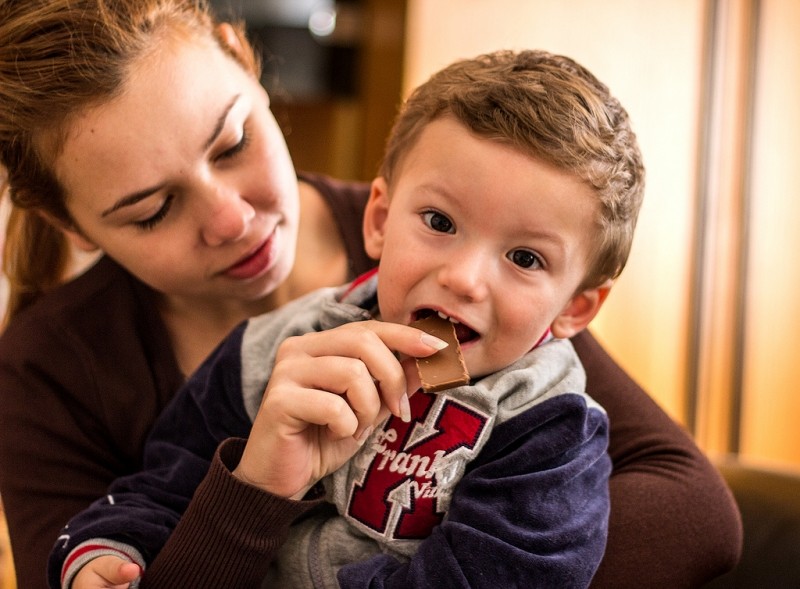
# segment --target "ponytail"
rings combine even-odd
[[[9,286],[9,295],[3,325],[7,324],[11,319],[40,296],[60,283],[68,267],[70,256],[70,249],[65,235],[42,217],[39,213],[12,205],[7,224],[5,242],[3,249],[3,272],[7,278]]]

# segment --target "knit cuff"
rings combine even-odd
[[[88,540],[75,547],[68,555],[62,568],[61,579],[61,589],[69,589],[74,578],[81,568],[93,560],[101,556],[111,555],[138,564],[143,571],[146,564],[140,552],[131,546],[123,543],[101,538]],[[138,585],[138,580],[131,583],[130,589],[135,589]]]

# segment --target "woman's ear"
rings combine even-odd
[[[366,252],[373,260],[379,260],[383,249],[385,234],[385,228],[388,215],[389,203],[388,187],[384,177],[378,177],[372,182],[369,199],[365,209],[363,225],[363,232]]]
[[[596,316],[607,297],[613,284],[613,280],[608,280],[600,286],[584,290],[574,295],[551,324],[551,331],[556,338],[569,338],[583,330],[592,320]]]
[[[224,49],[228,51],[244,68],[252,73],[256,73],[257,69],[252,52],[245,50],[246,41],[243,37],[243,32],[229,23],[219,23],[215,31],[218,41]]]
[[[72,229],[63,229],[64,233],[71,244],[76,248],[82,251],[89,253],[97,251],[99,247],[79,232]]]
[[[89,253],[97,251],[99,247],[83,235],[79,230],[72,226],[46,212],[38,211],[38,214],[48,223],[64,233],[71,245],[79,250]]]
[[[230,23],[224,22],[217,25],[216,34],[223,44],[236,54],[240,55],[243,49],[239,36],[233,26]]]

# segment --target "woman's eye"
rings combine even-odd
[[[215,159],[219,161],[220,160],[230,159],[245,150],[250,140],[250,135],[246,128],[243,128],[240,140],[233,146],[220,153]]]
[[[429,211],[424,213],[423,214],[423,220],[429,227],[435,231],[445,233],[454,233],[454,225],[450,219],[441,213],[434,211]]]
[[[170,194],[164,199],[164,201],[160,208],[151,216],[145,219],[135,221],[133,224],[137,227],[144,230],[149,230],[153,228],[166,217],[174,201],[174,195]]]
[[[511,251],[508,255],[508,258],[516,265],[526,269],[539,269],[544,267],[541,258],[536,254],[528,250],[520,249]]]

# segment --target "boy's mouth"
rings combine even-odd
[[[457,339],[461,345],[479,338],[480,334],[467,325],[462,323],[440,311],[428,308],[424,308],[416,311],[413,315],[413,320],[415,321],[432,315],[437,314],[442,318],[451,322],[454,326]]]

